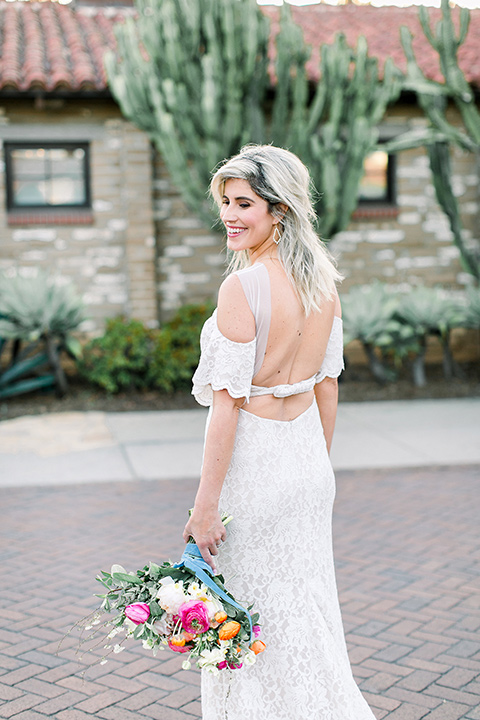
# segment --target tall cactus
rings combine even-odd
[[[356,50],[351,49],[342,35],[321,49],[321,80],[313,94],[305,66],[310,55],[301,30],[293,21],[289,7],[283,5],[273,67],[276,83],[271,102],[268,52],[270,39],[270,23],[254,0],[136,0],[138,19],[129,18],[115,29],[119,49],[106,55],[105,63],[111,89],[126,116],[149,134],[164,158],[170,174],[190,208],[210,224],[213,216],[205,199],[211,171],[220,161],[236,152],[247,142],[272,142],[295,151],[309,167],[320,196],[317,207],[320,217],[320,231],[327,239],[346,226],[355,207],[365,158],[375,147],[378,137],[377,127],[388,104],[396,99],[400,91],[399,73],[390,61],[386,62],[383,80],[379,79],[377,60],[368,56],[366,40],[360,37]]]
[[[460,27],[458,36],[456,36],[448,0],[442,0],[442,19],[438,22],[434,32],[430,25],[428,12],[424,6],[419,9],[420,22],[426,37],[439,56],[441,70],[445,80],[444,84],[427,80],[418,65],[412,45],[412,33],[405,27],[401,27],[401,39],[407,62],[407,73],[403,88],[415,91],[419,103],[429,121],[429,128],[404,133],[389,143],[387,149],[392,152],[426,145],[437,199],[449,219],[451,230],[464,267],[476,280],[480,280],[480,254],[467,248],[464,241],[459,206],[452,186],[449,144],[455,144],[465,150],[478,154],[480,150],[480,114],[476,108],[474,95],[458,63],[457,53],[467,34],[470,20],[469,11],[465,8],[460,9]],[[450,124],[446,118],[447,98],[452,98],[461,114],[466,132]]]
[[[321,46],[321,78],[311,98],[305,64],[309,56],[302,41],[301,31],[291,20],[289,9],[285,4],[282,9],[282,44],[277,43],[277,81],[272,120],[272,138],[274,143],[284,144],[297,152],[310,169],[320,194],[317,204],[321,234],[328,238],[346,227],[358,202],[358,188],[364,172],[364,158],[375,149],[378,139],[378,127],[388,105],[398,98],[401,88],[401,74],[389,59],[385,64],[383,78],[379,80],[378,61],[368,55],[367,42],[363,36],[358,38],[356,50],[350,48],[342,34],[336,36],[333,44]]]
[[[268,83],[267,58],[269,35],[269,22],[253,0],[136,0],[137,19],[130,18],[115,28],[119,50],[105,55],[105,64],[111,89],[126,116],[150,135],[164,159],[172,177],[190,207],[210,225],[212,218],[206,196],[211,170],[218,162],[234,153],[246,142],[261,142],[265,139],[262,107]]]

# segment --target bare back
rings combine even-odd
[[[340,313],[335,300],[324,303],[320,312],[312,312],[307,316],[279,260],[269,258],[261,261],[268,273],[271,297],[271,307],[270,324],[264,357],[253,379],[253,385],[270,387],[282,384],[292,384],[312,377],[321,368],[331,331],[334,315]],[[224,296],[227,301],[223,307],[219,296],[219,327],[229,338],[246,343],[255,336],[255,319],[237,279],[231,276],[227,280],[229,287]],[[312,404],[314,393],[310,391],[280,399],[270,394],[252,398],[242,409],[262,417],[285,421],[296,418]],[[242,326],[241,337],[237,334],[233,325]],[[233,323],[232,310],[237,317]],[[227,309],[233,300],[234,305]]]

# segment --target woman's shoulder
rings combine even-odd
[[[217,321],[218,327],[222,335],[235,342],[246,343],[254,339],[255,335],[255,320],[251,311],[242,286],[241,282],[236,273],[231,273],[223,282],[219,290],[217,310]]]

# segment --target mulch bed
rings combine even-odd
[[[191,409],[199,407],[188,391],[169,395],[153,391],[143,392],[133,391],[116,395],[109,395],[84,384],[75,378],[70,378],[69,394],[60,399],[51,392],[46,393],[38,392],[0,401],[0,420],[10,419],[21,416],[55,412],[94,411],[116,412]],[[340,388],[340,402],[391,401],[391,400],[480,397],[480,363],[463,364],[460,369],[461,376],[449,381],[444,379],[441,367],[436,365],[427,366],[427,385],[422,388],[415,388],[410,378],[405,372],[396,382],[381,386],[373,380],[367,367],[358,365],[350,365],[341,377]]]

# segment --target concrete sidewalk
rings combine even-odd
[[[81,413],[66,413],[18,418],[0,423],[0,487],[47,485],[110,481],[186,479],[198,477],[201,462],[206,409],[175,411],[112,413],[93,412]],[[406,401],[366,403],[340,403],[332,454],[334,470],[480,464],[480,398],[420,401]]]

